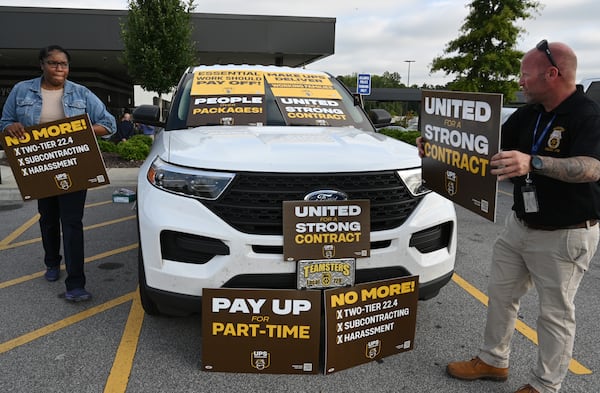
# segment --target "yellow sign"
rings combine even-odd
[[[212,95],[216,96],[237,94],[238,95],[264,95],[264,79],[262,71],[248,70],[215,70],[211,71],[199,71],[195,73],[190,95],[195,96],[205,96]]]
[[[278,97],[293,97],[304,98],[308,97],[315,98],[341,99],[339,92],[333,86],[327,74],[314,74],[287,72],[269,72],[265,74],[266,79],[272,90],[274,95]]]

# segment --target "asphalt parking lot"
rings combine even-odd
[[[111,195],[116,185],[89,190],[84,223],[85,228],[87,289],[95,296],[89,303],[69,304],[60,297],[64,290],[64,271],[60,281],[52,283],[44,281],[42,255],[35,202],[28,202],[0,212],[0,392],[145,392],[334,392],[512,392],[525,383],[530,368],[536,360],[535,320],[537,315],[536,296],[532,293],[523,298],[518,331],[513,340],[511,377],[504,383],[482,381],[464,382],[449,378],[444,374],[447,361],[466,359],[475,354],[480,341],[485,315],[487,273],[491,246],[509,208],[511,199],[507,185],[501,184],[496,225],[459,208],[459,239],[455,277],[436,298],[418,304],[415,349],[411,351],[329,375],[281,375],[202,372],[200,365],[202,350],[201,320],[198,315],[182,318],[150,317],[143,314],[137,294],[137,232],[133,204],[112,204]],[[600,390],[600,343],[598,339],[597,318],[600,313],[600,269],[597,255],[582,284],[577,299],[578,330],[574,358],[562,391],[572,393],[596,392]]]

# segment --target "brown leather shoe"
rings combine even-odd
[[[484,379],[496,381],[505,381],[508,377],[508,368],[498,368],[487,364],[477,357],[476,357],[469,361],[453,362],[448,364],[447,369],[447,373],[452,377],[464,380],[471,380]]]
[[[527,384],[518,389],[515,393],[541,393],[538,391],[534,388],[531,385]]]

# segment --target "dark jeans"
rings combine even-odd
[[[38,199],[38,210],[40,214],[39,220],[43,245],[45,253],[44,262],[47,267],[55,267],[60,265],[61,259],[60,250],[62,225],[63,247],[67,277],[65,281],[66,289],[84,288],[86,281],[84,273],[84,250],[83,227],[82,222],[87,189],[53,197]]]

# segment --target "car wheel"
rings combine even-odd
[[[141,245],[138,249],[138,277],[140,298],[142,306],[147,315],[159,315],[161,314],[156,303],[152,300],[148,294],[142,253],[141,250]]]

